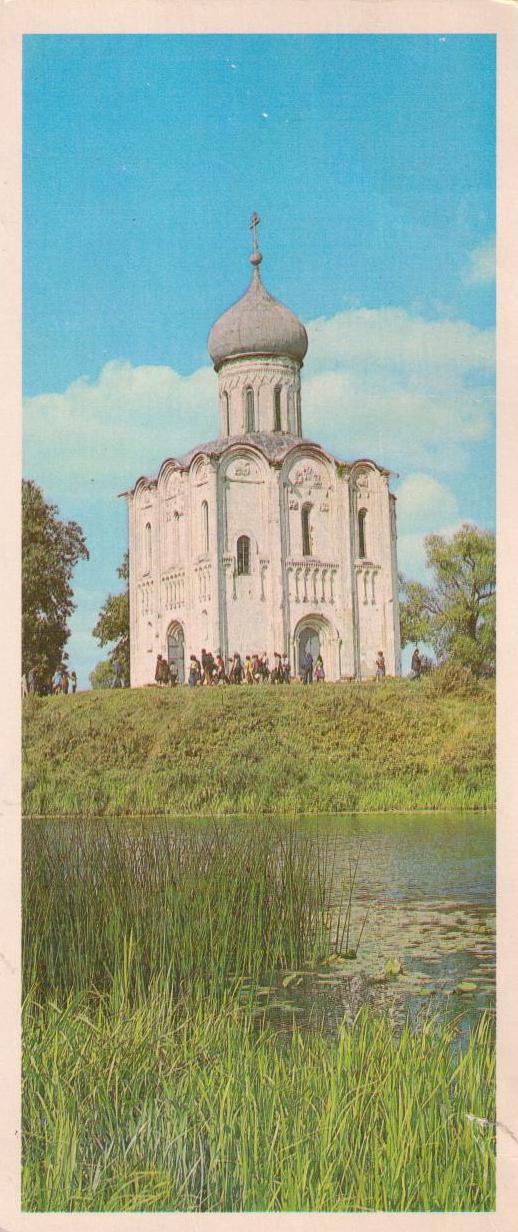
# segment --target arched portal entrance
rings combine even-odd
[[[309,652],[311,654],[314,664],[321,651],[321,647],[319,630],[315,627],[311,625],[307,625],[300,630],[298,637],[298,645],[297,664],[300,675],[305,655]]]
[[[300,675],[305,654],[309,651],[312,656],[314,664],[319,654],[323,659],[326,680],[340,680],[340,644],[338,632],[326,618],[316,613],[308,613],[295,627],[292,637],[292,670]]]
[[[173,667],[176,672],[177,682],[181,685],[185,680],[185,665],[184,634],[182,626],[178,623],[174,623],[168,630],[167,641],[167,655],[169,665]]]

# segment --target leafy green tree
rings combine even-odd
[[[411,642],[426,642],[432,646],[440,662],[449,661],[469,668],[477,675],[494,672],[496,652],[496,546],[494,533],[465,523],[450,539],[434,533],[425,538],[426,563],[435,576],[431,586],[402,578],[401,628],[401,645]]]
[[[36,669],[41,678],[51,675],[64,657],[64,648],[70,634],[68,619],[76,607],[71,584],[73,572],[79,560],[89,558],[83,531],[76,522],[60,520],[58,506],[46,502],[41,488],[31,480],[22,480],[22,670]]]
[[[121,663],[125,680],[129,680],[130,655],[129,634],[129,555],[126,551],[121,565],[117,571],[118,576],[125,582],[125,588],[121,593],[109,595],[101,609],[95,626],[92,632],[101,647],[112,644],[109,653],[110,664],[117,660]]]
[[[113,665],[110,659],[99,661],[89,676],[91,688],[95,690],[110,688],[113,682]]]

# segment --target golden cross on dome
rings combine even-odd
[[[252,241],[253,245],[253,251],[255,254],[258,250],[257,235],[257,228],[261,220],[260,219],[256,212],[254,212],[251,217],[249,227],[252,231],[253,235]]]

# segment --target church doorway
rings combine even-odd
[[[317,657],[322,655],[326,681],[340,680],[340,644],[338,632],[326,618],[316,613],[308,613],[295,627],[292,637],[292,670],[297,674],[301,674],[302,666],[305,654],[309,651],[315,664]]]
[[[309,625],[302,628],[298,638],[298,669],[300,675],[305,655],[309,652],[311,654],[314,664],[321,651],[320,638],[319,631],[313,626]]]
[[[183,684],[185,681],[185,665],[184,634],[182,626],[177,623],[169,628],[167,640],[167,650],[168,662],[175,670],[178,684]]]

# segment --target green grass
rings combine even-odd
[[[172,1010],[159,986],[142,1006],[129,1011],[124,1003],[100,1002],[95,1010],[79,997],[40,1008],[30,998],[25,1007],[24,1139],[22,1205],[26,1211],[158,1211],[345,1211],[490,1210],[494,1208],[494,1060],[491,1023],[483,1018],[463,1054],[455,1049],[451,1029],[405,1031],[396,1039],[388,1021],[361,1015],[353,1028],[341,1028],[335,1040],[295,1030],[284,1044],[268,1028],[260,1032],[233,1004]],[[467,1114],[491,1122],[480,1125]]]
[[[108,691],[53,698],[30,698],[24,705],[23,808],[27,816],[205,815],[282,816],[316,813],[492,808],[495,802],[495,724],[494,685],[482,683],[466,694],[436,695],[426,682],[388,681],[382,686],[367,684],[240,688]]]
[[[32,1211],[485,1210],[494,1207],[494,1054],[492,1018],[484,1015],[463,1052],[457,1045],[454,1025],[434,1022],[396,1035],[389,1020],[363,1012],[352,1027],[342,1026],[333,1039],[315,1029],[278,1035],[238,996],[242,978],[308,961],[332,946],[338,931],[329,916],[332,850],[287,828],[240,828],[232,837],[224,827],[200,830],[172,826],[150,835],[145,825],[125,830],[26,822],[23,845],[23,1209]]]

